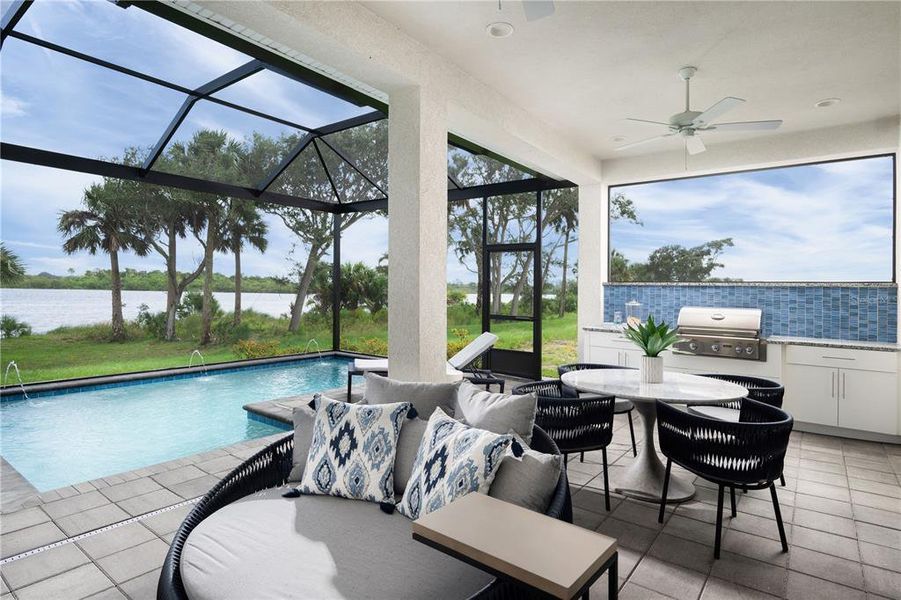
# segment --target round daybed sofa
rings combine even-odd
[[[397,513],[385,514],[376,503],[325,496],[282,497],[292,466],[293,434],[267,447],[235,469],[198,502],[177,531],[162,569],[156,597],[160,600],[280,600],[292,598],[469,598],[490,599],[523,598],[523,591],[411,539],[411,520]],[[572,509],[566,473],[562,471],[545,513],[552,517],[572,522]],[[531,449],[548,454],[559,454],[558,448],[542,429],[534,427]]]

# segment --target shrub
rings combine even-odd
[[[467,302],[467,294],[461,291],[457,290],[451,290],[447,292],[447,306],[453,306],[463,304]]]
[[[232,318],[229,316],[215,320],[212,326],[212,333],[215,340],[221,343],[234,343],[243,340],[249,339],[251,334],[251,329],[249,324],[243,321],[239,326],[235,326]]]
[[[17,337],[31,336],[32,330],[31,326],[24,322],[18,320],[14,317],[9,315],[4,315],[0,320],[0,337],[6,338]]]
[[[139,325],[142,330],[153,337],[159,339],[164,339],[166,330],[166,312],[151,313],[147,304],[141,304],[139,307],[139,312],[135,322]]]
[[[280,354],[280,343],[275,340],[262,341],[247,339],[236,342],[232,347],[233,351],[240,357],[246,359],[262,358]]]
[[[186,292],[176,310],[177,316],[181,318],[196,314],[202,314],[203,296],[202,292],[196,291]],[[222,312],[220,304],[215,297],[212,297],[212,303],[213,315],[218,315]]]

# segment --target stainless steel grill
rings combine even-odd
[[[677,324],[679,333],[682,339],[674,345],[674,352],[685,354],[722,357],[749,360],[766,360],[766,342],[760,338],[762,314],[761,309],[701,307],[683,307],[679,313]]]

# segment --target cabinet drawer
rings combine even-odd
[[[789,364],[808,365],[815,366],[895,373],[898,371],[898,354],[894,352],[871,351],[854,349],[788,345],[785,349],[785,361]]]

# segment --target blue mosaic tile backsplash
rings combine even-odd
[[[604,284],[604,320],[611,323],[614,319],[614,311],[621,311],[625,320],[626,313],[625,302],[636,300],[641,303],[641,319],[648,315],[675,324],[681,306],[705,306],[759,308],[763,310],[763,337],[778,335],[860,341],[897,342],[897,286],[775,285],[651,285]]]

